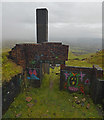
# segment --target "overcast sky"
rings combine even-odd
[[[39,2],[28,3],[24,2],[22,3],[17,2],[13,3],[14,2],[9,3],[5,2],[7,3],[2,3],[2,35],[3,41],[7,40],[26,41],[32,42],[35,41],[36,43],[36,9],[39,8],[44,8],[44,7],[48,9],[48,20],[49,18],[48,25],[48,37],[49,41],[66,41],[74,39],[85,38],[98,38],[98,40],[101,39],[102,35],[102,3],[98,2],[97,3],[93,2],[91,3],[85,2],[87,3],[73,2],[75,3],[71,2],[62,3],[56,2],[52,3],[48,2],[43,3]]]

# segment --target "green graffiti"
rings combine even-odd
[[[78,87],[78,76],[81,74],[74,73],[72,72],[68,78],[68,87],[74,86],[72,87]]]

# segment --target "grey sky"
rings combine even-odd
[[[101,39],[102,35],[102,3],[99,2],[95,3],[96,2],[88,3],[89,2],[83,3],[75,3],[77,2],[71,3],[73,2],[60,3],[56,2],[52,3],[45,2],[45,3],[36,2],[30,3],[23,2],[25,3],[14,2],[16,3],[3,3],[2,6],[2,32],[3,42],[4,40],[8,40],[27,41],[31,42],[35,41],[36,43],[36,14],[36,8],[46,7],[48,9],[49,27],[49,41],[65,41],[71,40],[74,38],[96,38]]]

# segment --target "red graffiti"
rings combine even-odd
[[[82,84],[77,85],[80,87],[80,91],[84,94],[86,94],[84,92],[84,88]]]
[[[29,70],[29,74],[32,75],[32,70]]]
[[[64,87],[66,90],[67,86],[67,82],[65,82]]]
[[[73,73],[72,71],[73,76],[74,76],[78,73]]]
[[[36,77],[37,75],[36,71],[35,69],[32,73],[32,70],[29,70],[29,74],[32,75],[33,73]]]
[[[87,80],[85,80],[85,84],[90,84],[90,82],[87,78]]]
[[[78,88],[72,87],[68,87],[69,90],[77,92],[75,91],[78,91]]]
[[[80,91],[84,94],[85,94],[84,91],[84,87],[80,87]]]

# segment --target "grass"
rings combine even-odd
[[[91,53],[80,55],[73,54],[72,51],[69,51],[68,56],[68,61],[66,61],[66,65],[71,66],[87,67],[92,67],[94,65],[99,65],[99,68],[100,66],[103,70],[104,68],[104,62],[103,64],[104,56],[104,50],[102,50],[96,53]]]
[[[55,73],[59,73],[60,68],[58,67],[54,68],[56,69],[50,69],[50,74],[45,74],[42,80],[42,83],[40,88],[34,88],[29,86],[22,91],[15,99],[14,101],[10,106],[8,110],[3,116],[3,118],[14,118],[17,116],[16,115],[20,114],[19,118],[102,118],[102,116],[98,114],[97,107],[94,103],[93,105],[92,99],[86,95],[74,93],[70,93],[67,91],[60,91],[59,88],[59,84],[60,76],[55,74]],[[100,52],[96,53],[83,54],[83,55],[76,54],[76,55],[71,52],[69,52],[68,60],[66,63],[67,65],[72,66],[88,67],[92,67],[94,63],[102,67],[103,66],[101,57],[104,51]],[[13,76],[17,74],[22,71],[21,67],[12,62],[11,60],[7,59],[8,53],[4,51],[3,54],[2,61],[3,65],[2,68],[3,76],[3,80],[5,80],[9,81],[11,78]],[[76,104],[75,101],[75,96],[79,97],[77,99],[81,101],[83,99],[81,98],[86,98],[86,100],[84,105],[82,108],[81,104]],[[32,99],[31,103],[34,105],[30,108],[27,106],[28,102],[26,102],[26,97],[31,97]],[[90,104],[90,108],[88,109],[86,109],[86,107],[88,103]],[[50,88],[50,82],[54,83],[52,88]],[[78,58],[77,59],[77,60],[74,59]],[[86,60],[81,60],[84,59]]]
[[[60,91],[59,88],[59,79],[60,79],[59,75],[56,75],[56,72],[59,72],[60,67],[59,69],[58,67],[54,69],[50,69],[50,74],[45,74],[43,80],[42,78],[42,83],[40,88],[34,88],[30,87],[26,89],[25,89],[23,93],[21,92],[18,97],[16,97],[14,101],[11,105],[7,112],[3,115],[3,118],[16,118],[14,117],[18,114],[20,114],[19,118],[102,118],[102,116],[98,114],[98,112],[96,109],[96,105],[94,105],[90,97],[82,95],[83,94],[72,93],[72,94],[67,91]],[[79,97],[77,99],[81,101],[82,98],[87,98],[83,107],[81,107],[81,104],[76,104],[75,101],[75,96]],[[25,101],[26,97],[31,97],[32,99],[32,101],[30,103],[35,104],[30,108],[27,106],[28,102]],[[50,81],[53,82],[53,86],[51,89],[50,86]],[[86,107],[88,103],[90,104],[90,108],[88,109],[86,109]],[[36,101],[38,102],[33,102]]]
[[[104,57],[104,49],[94,54],[87,59],[87,60],[89,63],[99,65],[103,70],[104,68],[104,61],[103,63]]]
[[[3,82],[6,81],[8,82],[11,78],[18,74],[22,72],[22,67],[21,67],[17,65],[11,60],[7,58],[8,54],[9,56],[8,51],[4,51],[2,54],[2,67],[1,65],[2,69],[2,80]]]

